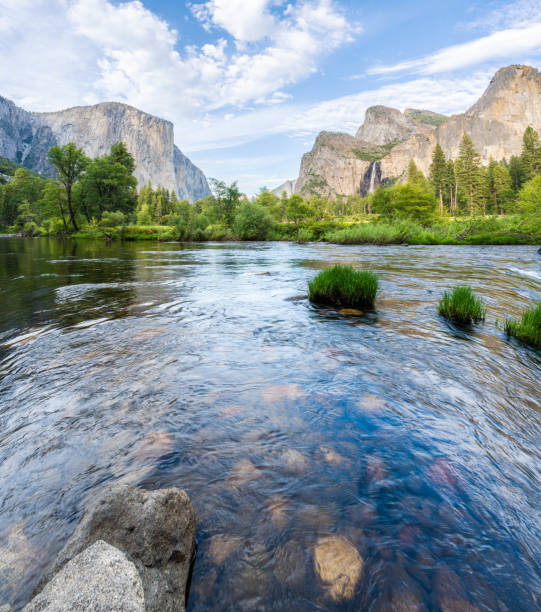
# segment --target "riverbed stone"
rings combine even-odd
[[[113,610],[120,612],[145,612],[144,592],[140,576],[135,566],[121,551],[100,539],[91,546],[71,559],[52,579],[36,597],[25,607],[23,612],[72,612],[77,610],[91,612],[108,612]]]
[[[215,564],[220,565],[236,550],[243,544],[243,539],[240,537],[223,534],[212,536],[209,544],[208,551],[209,559],[213,561]]]
[[[57,558],[40,583],[39,590],[74,557],[97,541],[102,540],[122,551],[135,565],[141,577],[147,611],[176,612],[184,610],[186,589],[195,543],[196,524],[194,511],[188,495],[180,489],[167,489],[151,491],[141,490],[121,485],[113,485],[102,492],[86,511],[80,523]]]
[[[287,449],[281,454],[280,458],[285,467],[292,473],[301,473],[307,471],[310,467],[310,463],[307,457],[297,450],[295,449]]]
[[[236,487],[241,487],[248,483],[261,477],[261,472],[249,459],[242,459],[234,465],[228,475],[228,480],[231,486]]]
[[[298,585],[304,582],[306,574],[306,565],[304,552],[299,542],[290,540],[277,548],[274,555],[274,574],[277,580],[283,585]]]
[[[363,571],[363,560],[356,548],[346,538],[339,536],[331,536],[318,539],[314,552],[314,565],[315,571],[324,585],[329,597],[336,602],[347,600],[352,598]]]

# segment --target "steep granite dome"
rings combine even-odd
[[[205,176],[174,144],[174,129],[172,123],[123,104],[110,102],[84,107],[76,107],[57,112],[45,113],[33,113],[25,111],[10,101],[0,97],[0,155],[47,176],[54,176],[54,171],[47,161],[47,151],[55,144],[63,145],[73,141],[91,157],[106,154],[114,142],[123,141],[134,156],[136,163],[136,176],[140,186],[150,181],[155,186],[160,185],[177,193],[179,197],[193,201],[210,194]]]
[[[365,121],[355,136],[323,133],[319,135],[311,152],[303,157],[300,174],[296,184],[296,191],[305,194],[316,193],[327,195],[341,194],[348,195],[358,194],[365,195],[375,186],[391,181],[404,179],[409,161],[413,159],[421,170],[428,175],[435,143],[440,143],[447,157],[456,158],[463,133],[469,133],[485,165],[491,158],[499,160],[521,153],[523,131],[530,125],[537,130],[541,130],[541,74],[533,67],[512,65],[498,71],[480,100],[466,112],[447,119],[429,111],[408,109],[404,113],[381,105],[367,109]]]

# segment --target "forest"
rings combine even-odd
[[[530,126],[524,131],[521,155],[483,165],[470,136],[464,133],[457,159],[447,159],[439,144],[434,151],[429,176],[424,176],[411,159],[406,181],[379,188],[365,198],[359,195],[328,197],[298,194],[277,196],[264,187],[255,198],[247,198],[236,185],[210,179],[212,195],[192,204],[166,189],[148,184],[139,186],[134,176],[135,161],[122,142],[113,145],[108,155],[90,159],[73,143],[52,147],[48,157],[57,174],[57,179],[47,179],[6,159],[0,158],[0,226],[5,233],[17,233],[26,236],[65,236],[130,240],[145,239],[191,241],[254,240],[291,240],[303,242],[324,240],[337,243],[414,244],[504,244],[537,243],[541,241],[541,143],[537,132]]]

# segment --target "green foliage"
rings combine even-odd
[[[353,154],[361,161],[374,162],[379,161],[385,157],[400,141],[393,141],[382,145],[366,146],[362,149],[352,149]]]
[[[373,307],[378,289],[378,278],[371,271],[356,271],[351,266],[337,265],[321,272],[309,283],[309,298],[311,302],[347,307]]]
[[[103,227],[114,227],[121,226],[125,225],[127,220],[125,214],[121,211],[106,211],[103,215],[99,224]]]
[[[55,168],[57,172],[59,180],[65,187],[67,198],[67,205],[68,211],[72,225],[75,231],[79,231],[72,202],[72,188],[82,175],[90,162],[89,158],[85,155],[82,149],[77,148],[75,144],[70,142],[61,147],[56,145],[51,148],[48,154],[48,160]]]
[[[85,174],[81,177],[78,195],[78,204],[88,221],[94,216],[99,220],[106,211],[121,211],[126,214],[130,214],[134,211],[137,200],[136,188],[137,182],[133,174],[135,167],[134,158],[127,150],[123,143],[116,143],[111,147],[110,154],[96,158],[87,165]]]
[[[447,117],[444,115],[428,112],[416,111],[410,116],[415,120],[422,124],[435,126],[437,127],[447,121]]]
[[[459,155],[455,165],[455,172],[460,188],[464,191],[469,207],[469,211],[472,216],[475,212],[477,206],[480,202],[481,195],[480,190],[481,177],[480,172],[481,167],[479,154],[475,149],[474,144],[470,136],[466,133],[464,133],[459,149]]]
[[[372,197],[372,207],[374,211],[388,218],[410,218],[422,223],[426,223],[433,220],[437,207],[437,202],[433,192],[427,185],[421,185],[408,183],[404,185],[395,185],[389,188],[376,190]]]
[[[305,220],[314,216],[314,209],[305,201],[301,195],[297,194],[293,194],[287,201],[286,214],[287,218],[295,223],[299,223],[300,221]]]
[[[505,324],[505,330],[508,335],[516,338],[523,342],[535,347],[541,348],[541,302],[537,307],[533,309],[524,312],[520,321],[507,320]]]
[[[234,234],[242,240],[265,240],[273,226],[273,221],[269,212],[266,208],[256,203],[243,202],[235,216],[233,228]]]
[[[469,286],[460,286],[454,288],[451,293],[445,292],[439,303],[438,314],[451,321],[456,323],[467,324],[484,320],[486,315],[486,308],[482,300],[477,297]]]
[[[517,203],[518,210],[522,213],[530,214],[537,213],[541,213],[541,176],[537,176],[526,183],[522,188],[518,194]]]
[[[538,133],[529,125],[523,136],[523,146],[520,161],[523,181],[528,181],[541,174],[541,144]]]

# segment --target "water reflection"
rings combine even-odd
[[[539,610],[539,478],[540,472],[539,353],[507,340],[493,324],[540,299],[539,260],[533,247],[349,247],[279,244],[182,246],[175,244],[113,244],[10,239],[0,241],[0,482],[0,597],[21,608],[42,572],[76,525],[87,500],[111,480],[149,487],[183,486],[193,499],[198,519],[198,549],[188,610]],[[316,270],[338,262],[374,269],[383,281],[376,312],[349,314],[310,306],[306,300],[306,283]],[[471,332],[450,328],[434,314],[439,293],[458,282],[470,282],[489,304],[489,320]]]

